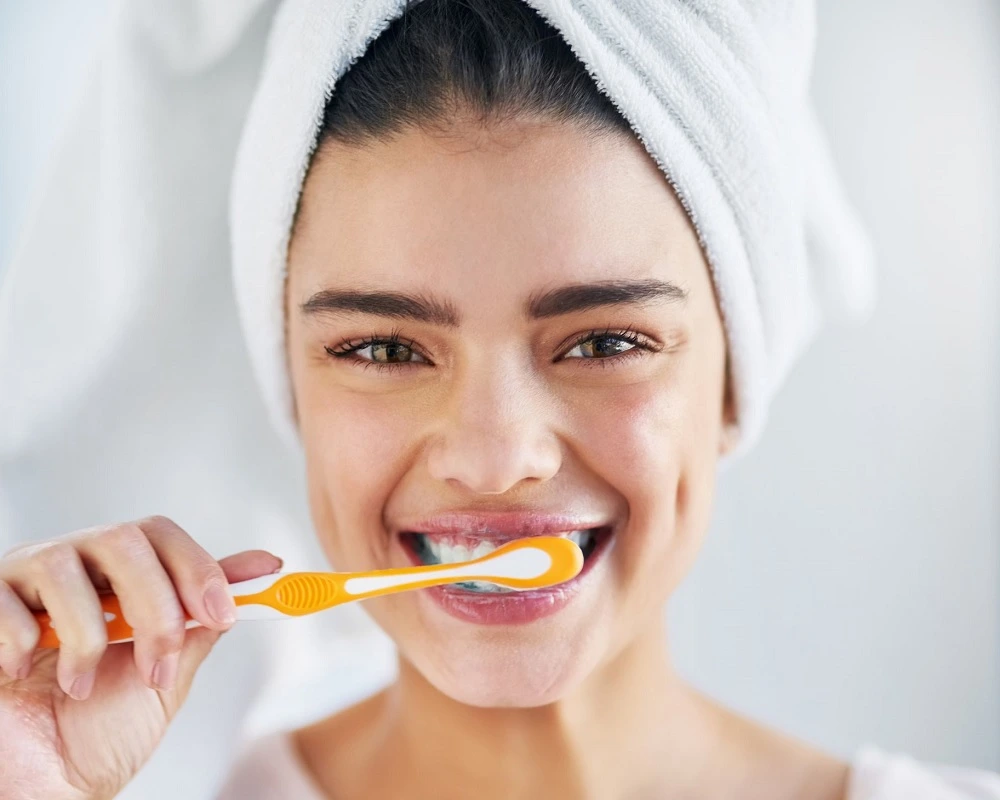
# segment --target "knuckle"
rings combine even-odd
[[[184,534],[184,530],[171,519],[163,515],[156,514],[142,519],[137,522],[137,526],[144,529],[153,530],[170,535]]]
[[[33,651],[37,646],[40,636],[40,630],[37,624],[35,625],[29,625],[17,626],[11,633],[11,638],[9,642],[10,649],[21,655],[25,655]]]
[[[217,584],[224,587],[229,585],[225,574],[219,563],[210,557],[204,558],[199,558],[193,567],[192,574],[193,581],[199,586],[206,589],[211,586]]]
[[[147,532],[150,538],[158,548],[164,546],[173,551],[186,552],[200,552],[201,548],[189,533],[172,520],[161,515],[156,515],[139,521],[138,526]]]
[[[144,531],[135,523],[125,523],[107,529],[100,537],[105,547],[125,556],[130,560],[144,557],[153,551]]]
[[[40,633],[37,625],[15,624],[0,628],[0,651],[15,657],[21,657],[33,651],[37,645]]]
[[[67,542],[61,541],[53,541],[40,546],[34,553],[31,560],[37,573],[57,578],[62,578],[77,573],[81,567],[79,557],[75,548]]]
[[[98,636],[91,632],[82,636],[71,644],[62,648],[67,659],[83,671],[95,666],[100,660],[107,647],[107,641],[106,636]]]

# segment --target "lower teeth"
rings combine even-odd
[[[515,590],[499,586],[490,582],[474,581],[466,581],[453,584],[453,586],[460,588],[466,591],[482,593],[507,593],[515,591]]]

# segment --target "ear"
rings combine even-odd
[[[739,439],[738,419],[735,396],[731,375],[730,360],[727,352],[725,371],[725,382],[722,409],[722,417],[720,429],[719,448],[719,457],[724,456],[734,449]]]

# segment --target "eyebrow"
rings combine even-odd
[[[532,295],[525,304],[524,313],[528,319],[544,319],[611,305],[640,305],[655,302],[685,303],[687,291],[672,282],[656,279],[639,280],[612,280],[567,285]],[[348,289],[325,289],[314,294],[299,307],[306,314],[340,315],[361,314],[416,321],[452,328],[460,326],[461,316],[450,302],[420,294],[414,295],[390,291],[368,291]]]

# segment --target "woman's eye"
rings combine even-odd
[[[591,332],[566,353],[565,357],[580,358],[585,360],[604,359],[641,349],[650,349],[643,346],[640,337],[632,331],[618,333],[602,332]]]
[[[394,337],[387,339],[379,339],[373,338],[357,343],[349,343],[337,348],[325,347],[326,352],[332,357],[354,361],[365,367],[374,366],[381,369],[397,367],[410,363],[427,363],[426,359],[421,356],[410,344],[404,343]]]
[[[356,355],[361,353],[363,358],[378,363],[403,363],[418,360],[423,360],[414,350],[407,345],[395,342],[376,342],[353,351]]]

